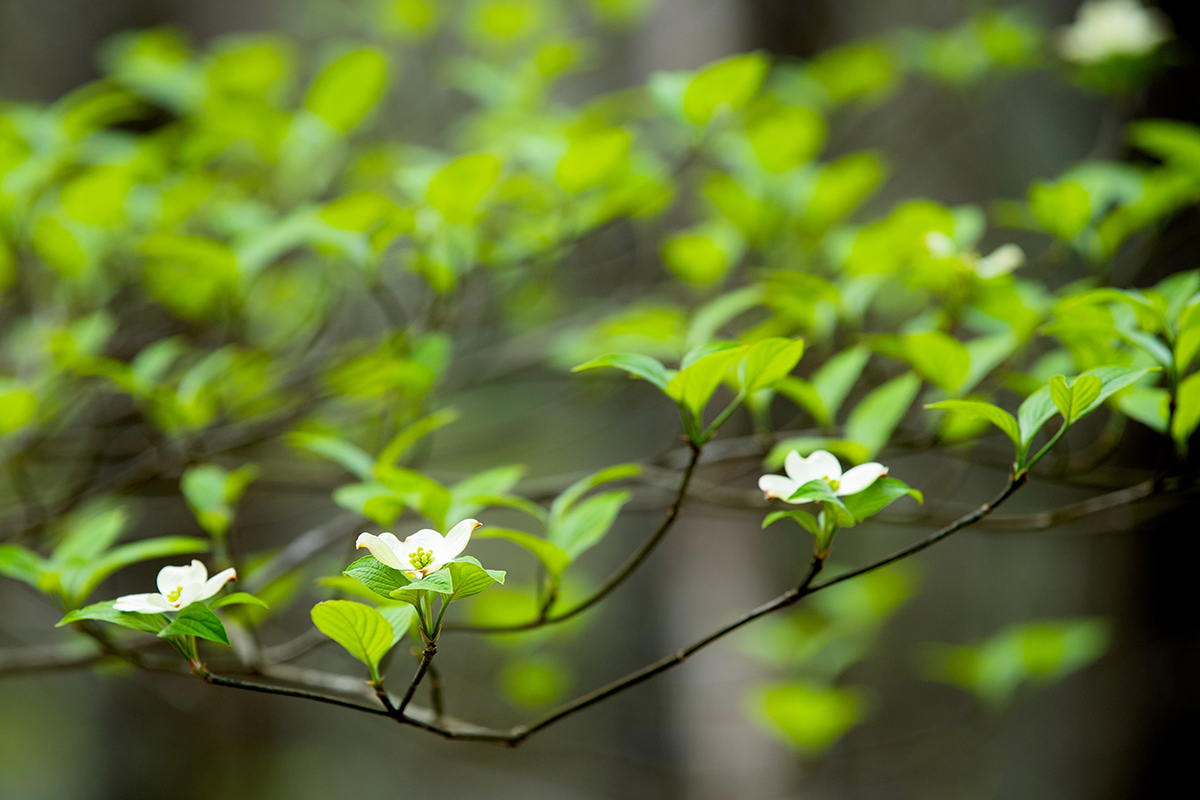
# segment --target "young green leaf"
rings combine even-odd
[[[1171,433],[1180,451],[1186,451],[1188,441],[1200,423],[1200,371],[1189,376],[1180,383],[1176,395],[1176,410],[1171,426]]]
[[[144,614],[118,611],[113,608],[115,600],[110,600],[91,605],[72,611],[56,624],[57,627],[84,620],[98,620],[145,632],[158,633],[167,625],[168,618],[160,614]]]
[[[352,656],[368,666],[373,678],[377,678],[378,663],[391,648],[394,640],[394,630],[391,623],[376,609],[361,603],[344,600],[333,600],[319,603],[311,609],[311,617],[314,624],[320,631],[343,647]]]
[[[236,592],[223,596],[219,597],[209,604],[209,608],[214,610],[220,608],[231,605],[252,605],[263,608],[268,608],[268,604],[260,598],[245,592]]]
[[[99,584],[116,571],[134,563],[174,555],[207,552],[209,544],[206,540],[194,537],[171,536],[144,540],[119,546],[105,553],[88,567],[78,569],[71,575],[63,574],[63,587],[78,600],[86,598]]]
[[[326,121],[334,130],[345,133],[355,128],[377,104],[386,86],[388,66],[383,54],[372,48],[360,48],[351,51],[329,64],[317,77],[310,88],[304,101],[305,107],[312,113]]]
[[[705,407],[715,391],[727,374],[731,366],[744,356],[744,347],[734,347],[707,354],[684,367],[671,379],[666,388],[666,394],[692,413],[698,423],[701,418]]]
[[[762,389],[774,387],[778,382],[787,376],[799,361],[804,351],[804,343],[802,339],[767,338],[757,342],[749,348],[741,368],[742,392],[747,395]]]
[[[195,636],[208,640],[228,645],[230,644],[224,625],[218,617],[203,602],[195,602],[182,609],[171,622],[157,634],[160,638],[171,636]]]
[[[921,384],[920,378],[915,373],[909,372],[891,380],[871,392],[851,411],[845,426],[845,438],[862,445],[867,451],[868,457],[872,457],[884,447],[916,396]]]
[[[474,538],[499,538],[508,540],[531,552],[544,566],[551,577],[557,577],[563,573],[571,561],[571,556],[559,547],[546,540],[531,534],[505,528],[487,526],[480,529],[474,534]]]
[[[348,566],[343,574],[354,579],[374,592],[386,598],[391,598],[393,592],[408,585],[410,581],[403,573],[378,561],[374,556],[368,555],[357,560]]]
[[[300,447],[337,463],[362,480],[368,481],[373,479],[375,459],[355,444],[333,436],[304,432],[296,432],[289,435],[288,440],[293,446]]]
[[[817,369],[812,378],[812,384],[825,409],[831,424],[856,381],[857,382],[871,355],[870,349],[862,346],[855,346],[833,356]]]
[[[382,481],[381,471],[393,467],[419,440],[440,428],[457,421],[459,414],[455,409],[444,409],[421,418],[406,427],[396,435],[380,453],[375,465],[376,476]]]
[[[752,53],[732,57],[712,64],[701,70],[691,81],[684,93],[682,102],[684,115],[695,125],[707,124],[721,108],[736,109],[744,107],[757,93],[768,70],[768,63],[765,57],[759,54]]]
[[[50,569],[50,563],[32,551],[19,545],[7,544],[0,544],[0,574],[15,580],[20,580],[35,588],[39,588],[39,582],[41,575]]]
[[[939,331],[931,331],[904,337],[904,344],[906,359],[921,376],[948,393],[954,393],[962,384],[970,370],[970,356],[966,347],[955,338]]]
[[[553,502],[550,509],[551,524],[555,524],[563,518],[579,498],[592,489],[604,484],[633,477],[640,473],[640,467],[635,464],[622,464],[603,469],[577,481],[562,492],[558,496]]]
[[[452,601],[479,594],[494,584],[503,584],[507,575],[504,571],[484,569],[475,559],[468,557],[461,557],[448,564],[446,569],[449,573],[453,591],[447,600]]]
[[[1091,404],[1100,394],[1102,387],[1100,379],[1094,376],[1085,374],[1078,377],[1068,386],[1064,375],[1051,376],[1048,383],[1051,398],[1067,424],[1074,424],[1082,415],[1083,409]]]
[[[925,408],[951,411],[989,421],[1005,433],[1018,448],[1022,443],[1021,436],[1017,421],[1010,413],[995,405],[983,401],[961,400],[947,400],[926,405]]]
[[[658,361],[652,357],[640,354],[610,354],[592,360],[573,368],[572,373],[606,367],[619,369],[649,382],[665,393],[668,385],[674,375],[674,371],[668,369]]]
[[[553,521],[548,531],[548,540],[566,553],[572,560],[597,543],[608,533],[623,506],[632,498],[629,491],[612,491],[590,497]]]
[[[874,515],[902,497],[911,496],[919,503],[923,503],[923,496],[921,492],[908,486],[902,481],[892,478],[878,479],[866,489],[855,494],[841,497],[845,508],[851,519],[848,523],[843,521],[843,525],[849,527]]]
[[[820,536],[820,527],[817,521],[812,514],[802,511],[775,511],[768,514],[764,519],[761,527],[765,529],[767,527],[780,519],[787,518],[794,520],[804,528],[815,535]]]

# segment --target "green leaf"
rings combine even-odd
[[[553,524],[558,524],[577,500],[590,490],[606,483],[633,477],[640,473],[641,469],[637,464],[622,464],[604,469],[578,480],[562,492],[553,502],[550,509],[550,517]]]
[[[445,595],[453,594],[454,589],[449,572],[444,567],[421,579],[415,581],[404,587],[394,590],[391,594],[391,598],[416,606],[423,591],[431,591]]]
[[[1180,451],[1186,451],[1188,441],[1193,433],[1200,424],[1200,371],[1189,376],[1179,384],[1176,396],[1176,409],[1171,428],[1171,433]]]
[[[343,574],[352,578],[376,593],[386,598],[391,598],[394,591],[410,584],[408,578],[401,572],[382,563],[369,554],[355,561],[344,570]]]
[[[1170,394],[1166,389],[1154,387],[1133,387],[1118,399],[1119,411],[1161,433],[1167,433],[1170,401]]]
[[[813,384],[802,378],[788,376],[782,379],[775,385],[775,391],[793,401],[798,406],[808,412],[815,422],[822,427],[830,426],[833,419]]]
[[[160,614],[142,614],[117,611],[112,607],[116,600],[110,600],[91,605],[68,613],[56,626],[57,627],[84,620],[98,620],[145,632],[158,633],[167,623],[167,618]]]
[[[234,507],[248,486],[261,473],[257,465],[247,464],[230,472],[214,464],[203,464],[184,471],[180,485],[188,504],[200,525],[212,535],[220,535],[226,532],[234,517]]]
[[[948,393],[953,393],[962,385],[970,369],[970,356],[966,347],[955,338],[939,331],[930,331],[904,337],[906,359],[921,376]]]
[[[1029,195],[1031,212],[1039,224],[1048,232],[1054,236],[1065,241],[1072,241],[1091,221],[1092,212],[1090,198],[1086,188],[1078,182],[1067,182],[1056,184],[1037,182],[1031,187]]]
[[[1082,406],[1077,418],[1082,418],[1097,408],[1113,394],[1135,383],[1151,373],[1160,371],[1157,367],[1145,368],[1114,366],[1094,368],[1080,376],[1093,376],[1099,379],[1101,383],[1101,388],[1099,393]]]
[[[857,346],[843,351],[830,358],[813,374],[812,384],[828,415],[831,424],[856,381],[857,382],[871,355],[867,347]]]
[[[452,501],[450,492],[431,478],[413,470],[383,466],[377,466],[377,475],[380,482],[406,505],[417,509],[430,520],[434,527],[441,529],[445,527],[445,518]]]
[[[871,392],[851,411],[845,426],[845,438],[862,445],[868,451],[868,457],[872,457],[884,447],[916,396],[921,384],[920,378],[915,373],[909,372],[891,380]]]
[[[340,464],[348,471],[365,481],[373,480],[375,460],[367,453],[356,445],[333,436],[302,432],[294,432],[288,436],[288,441],[294,446],[302,448]]]
[[[236,592],[218,598],[209,604],[209,608],[214,610],[220,608],[231,605],[252,605],[264,608],[269,608],[266,602],[250,593],[242,592]]]
[[[831,746],[861,719],[867,707],[864,700],[856,691],[801,683],[775,684],[762,690],[757,698],[756,707],[761,720],[793,746],[804,752],[820,752]]]
[[[499,538],[508,540],[530,551],[542,562],[550,576],[557,577],[563,573],[571,561],[571,557],[559,547],[541,538],[528,533],[505,528],[487,526],[480,529],[474,534],[474,538]]]
[[[1044,385],[1022,402],[1018,409],[1018,424],[1020,435],[1020,443],[1022,447],[1026,447],[1048,419],[1056,413],[1056,407],[1050,393],[1049,385]]]
[[[10,385],[0,390],[0,434],[8,434],[20,429],[33,420],[37,410],[37,399],[35,394],[27,389],[19,388]]]
[[[654,358],[640,354],[612,354],[600,357],[574,367],[571,372],[577,372],[606,367],[619,369],[649,382],[665,393],[668,385],[674,373]]]
[[[761,285],[752,285],[724,293],[700,307],[693,315],[687,332],[685,345],[688,350],[707,344],[725,324],[751,308],[762,303],[765,291]]]
[[[494,184],[499,176],[502,166],[499,159],[490,154],[470,154],[453,161],[441,170],[430,183],[426,196],[428,204],[442,213],[448,222],[459,224],[469,224],[475,219],[477,206]]]
[[[793,503],[806,502],[826,502],[840,508],[845,509],[842,499],[830,488],[829,483],[822,479],[815,479],[802,485],[786,500]]]
[[[875,515],[895,501],[906,496],[912,496],[919,503],[923,503],[923,494],[897,479],[885,477],[876,481],[866,489],[853,495],[846,495],[841,498],[845,508],[852,519],[851,525]]]
[[[361,48],[350,51],[331,63],[316,77],[305,98],[304,105],[309,111],[326,121],[335,130],[345,134],[357,127],[378,102],[386,86],[388,69],[387,61],[382,53],[372,48]]]
[[[0,544],[0,574],[15,580],[22,581],[35,588],[39,588],[39,581],[42,574],[49,570],[50,564],[40,556],[32,551],[18,545],[8,544]]]
[[[392,647],[409,633],[413,625],[417,620],[417,610],[410,604],[395,604],[379,607],[377,611],[390,623],[393,632],[392,641]]]
[[[55,568],[89,566],[116,542],[123,533],[128,523],[128,515],[123,508],[102,499],[69,516],[63,538],[55,548],[51,560]]]
[[[816,519],[810,513],[802,511],[775,511],[768,514],[764,519],[761,528],[765,528],[777,521],[784,518],[788,518],[795,521],[815,536],[820,536],[820,526]]]
[[[692,79],[683,95],[683,111],[688,120],[697,125],[706,125],[721,108],[738,109],[747,105],[756,95],[768,69],[768,62],[764,56],[752,53],[732,57],[712,64],[703,69]]]
[[[1017,421],[1010,413],[995,405],[983,401],[961,400],[947,400],[926,405],[924,408],[946,410],[980,419],[984,419],[993,424],[1005,433],[1018,448],[1022,445],[1022,439]]]
[[[757,342],[749,348],[742,366],[742,390],[744,394],[750,394],[759,390],[773,387],[790,373],[802,356],[804,349],[804,339],[767,338]]]
[[[419,419],[407,426],[397,434],[381,452],[375,464],[376,477],[383,478],[379,475],[379,471],[394,466],[419,440],[442,427],[454,422],[460,417],[455,409],[444,409]]]
[[[194,602],[181,610],[170,624],[157,633],[160,638],[171,636],[195,636],[208,640],[228,645],[230,644],[224,625],[218,617],[203,602]]]
[[[632,136],[622,128],[602,127],[588,130],[580,135],[572,137],[565,153],[557,166],[555,177],[560,186],[570,192],[581,192],[603,183],[627,161]]]
[[[574,507],[562,517],[554,519],[548,531],[548,540],[566,553],[572,561],[597,543],[608,533],[623,506],[632,498],[629,491],[612,491],[593,496]]]
[[[716,389],[724,379],[731,366],[745,355],[745,347],[735,347],[711,353],[682,368],[670,381],[666,388],[666,394],[692,413],[697,422],[701,420],[704,409]]]
[[[778,106],[765,113],[757,114],[752,113],[747,125],[747,137],[759,161],[766,170],[778,173],[785,172],[801,164],[809,161],[818,154],[826,139],[827,127],[824,117],[812,108],[800,107]]]
[[[406,508],[405,499],[399,496],[381,483],[371,482],[345,485],[335,490],[332,497],[339,506],[359,513],[380,525],[389,526]]]
[[[1083,409],[1092,403],[1100,394],[1102,387],[1100,379],[1094,376],[1085,374],[1078,377],[1068,386],[1064,375],[1055,375],[1050,377],[1048,385],[1052,399],[1067,424],[1072,424],[1082,416]]]
[[[449,573],[453,590],[448,600],[453,601],[479,594],[494,584],[503,584],[507,575],[504,571],[484,569],[475,559],[463,557],[448,564],[445,570]]]
[[[109,576],[120,569],[131,564],[152,559],[175,555],[207,552],[209,544],[206,540],[194,537],[171,536],[144,540],[123,545],[110,550],[93,563],[90,568],[81,569],[81,578],[77,587],[73,584],[68,588],[79,600],[86,598],[95,588]]]
[[[333,600],[319,603],[312,608],[311,617],[314,624],[320,631],[343,647],[351,655],[369,667],[373,678],[377,677],[378,663],[391,648],[394,640],[394,630],[391,623],[376,609],[361,603],[344,600]]]

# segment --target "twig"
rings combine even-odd
[[[503,626],[473,626],[446,624],[443,629],[450,631],[477,633],[513,633],[531,630],[565,621],[592,607],[623,583],[645,560],[669,531],[679,517],[688,492],[688,488],[702,451],[701,446],[691,445],[692,455],[685,469],[672,504],[659,527],[649,539],[589,597],[567,610],[554,614],[544,612],[537,618],[525,623]]]
[[[405,710],[414,696],[416,690],[427,671],[433,658],[437,652],[436,642],[429,642],[421,653],[421,659],[416,673],[395,712],[398,716],[403,716]]]

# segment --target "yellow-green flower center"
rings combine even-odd
[[[829,479],[827,476],[826,479],[831,489],[836,492],[839,488],[840,484],[839,480],[835,479]]]
[[[419,547],[414,552],[410,554],[409,559],[410,563],[415,570],[420,570],[430,565],[434,560],[434,555],[432,551]]]
[[[182,591],[183,586],[179,585],[165,597],[170,603],[174,603],[178,601]]]

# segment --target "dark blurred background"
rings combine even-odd
[[[879,798],[1060,800],[1153,797],[1190,785],[1191,758],[1200,746],[1200,651],[1191,568],[1199,554],[1194,511],[1153,502],[1075,521],[1049,531],[1011,532],[982,525],[927,553],[914,568],[920,591],[887,626],[869,658],[852,668],[854,683],[870,688],[871,716],[822,757],[800,757],[750,721],[746,694],[766,674],[737,641],[720,644],[675,672],[566,722],[514,751],[484,745],[448,743],[384,721],[286,699],[223,692],[178,677],[79,672],[0,681],[0,799],[7,800],[398,797],[445,798]],[[1125,154],[1106,102],[1039,71],[965,92],[915,84],[884,108],[865,112],[833,137],[835,151],[879,146],[895,165],[893,178],[868,212],[885,211],[898,197],[927,196],[948,204],[1021,196],[1032,179],[1054,176],[1078,159]],[[792,532],[759,531],[757,514],[693,503],[671,541],[566,647],[574,664],[573,689],[583,691],[674,649],[728,617],[779,592],[806,557]],[[0,0],[0,97],[46,102],[97,76],[94,53],[108,36],[129,28],[175,25],[197,44],[231,30],[279,30],[308,42],[327,39],[365,4],[346,0]],[[633,85],[658,69],[693,68],[729,53],[760,48],[785,57],[807,57],[827,47],[899,26],[949,26],[984,4],[946,0],[662,0],[644,28],[608,39],[598,86]],[[637,389],[598,398],[555,376],[533,374],[449,399],[465,412],[487,409],[503,418],[500,429],[546,445],[521,455],[536,475],[651,457],[672,443],[660,408]],[[951,688],[919,680],[913,650],[921,641],[970,642],[1019,619],[1106,616],[1113,624],[1113,644],[1103,660],[1053,686],[1021,692],[1005,712],[989,711]],[[896,453],[886,459],[896,474],[953,510],[977,502],[1003,483],[1003,471],[950,457]],[[504,721],[527,714],[496,698],[489,654],[504,643],[443,648],[451,711]],[[282,542],[337,512],[326,494],[253,493],[240,525]],[[1184,56],[1134,100],[1133,114],[1200,121],[1195,64]],[[1136,286],[1197,264],[1196,220],[1184,217],[1161,237],[1158,251],[1131,268]],[[463,471],[512,460],[502,436],[479,445],[476,430],[439,438],[430,466]],[[837,557],[848,564],[882,554],[922,534],[923,527],[875,524],[841,537]],[[654,525],[662,498],[648,493],[593,557],[614,562]],[[37,642],[56,616],[10,582],[0,587],[0,608],[32,629],[11,632]],[[1012,512],[1034,511],[1089,496],[1045,479],[1013,502]],[[1195,52],[1197,33],[1189,2],[1162,2],[1185,52]],[[1042,0],[1026,9],[1050,27],[1073,19],[1075,0]],[[1135,483],[1142,475],[1110,463],[1091,477],[1096,492]],[[149,500],[145,518],[190,527],[186,509]],[[706,480],[751,484],[758,466],[709,471]],[[318,652],[309,663],[339,669],[335,653]],[[697,583],[696,574],[721,574],[722,580]]]

